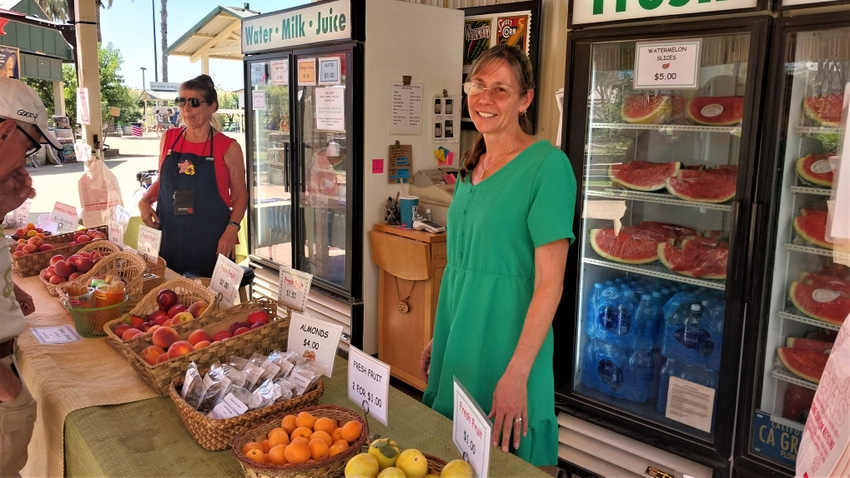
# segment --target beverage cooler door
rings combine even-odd
[[[250,112],[247,126],[250,130],[251,144],[247,145],[247,153],[250,163],[249,191],[252,207],[248,208],[251,215],[249,235],[252,253],[256,258],[292,267],[292,220],[291,197],[293,185],[290,128],[291,124],[289,74],[290,55],[282,55],[273,58],[248,61],[246,65],[250,88],[246,95]]]
[[[569,141],[568,153],[574,164],[583,160],[581,181],[582,209],[576,266],[574,371],[569,383],[559,385],[561,399],[633,433],[638,440],[653,435],[668,446],[693,447],[725,463],[729,456],[736,396],[743,309],[735,275],[748,247],[741,205],[749,193],[747,169],[752,169],[748,123],[756,84],[752,64],[760,47],[758,24],[734,30],[716,24],[638,40],[575,39],[573,92],[588,91],[571,100],[569,129],[583,131],[587,137]]]
[[[776,101],[775,135],[767,138],[770,160],[763,189],[769,192],[765,203],[770,205],[770,212],[763,215],[771,222],[763,228],[767,245],[759,248],[766,252],[759,308],[762,326],[759,339],[762,343],[755,358],[752,396],[745,415],[750,423],[742,423],[743,435],[748,442],[747,451],[790,472],[794,470],[798,444],[819,379],[840,325],[850,312],[850,268],[833,260],[835,251],[827,233],[827,202],[832,194],[833,170],[838,164],[837,152],[845,138],[841,117],[844,96],[850,82],[850,27],[833,17],[820,24],[796,25],[792,22],[782,33],[775,71],[775,88],[770,94]]]

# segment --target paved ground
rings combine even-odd
[[[107,159],[106,164],[119,181],[125,208],[135,210],[138,199],[134,199],[134,193],[140,192],[140,185],[136,179],[136,173],[141,170],[156,169],[158,164],[159,137],[154,134],[147,134],[143,137],[106,137],[106,144],[119,151],[118,157]],[[84,173],[84,164],[80,162],[66,163],[60,166],[44,165],[37,168],[29,168],[29,172],[33,179],[34,186],[38,193],[31,206],[30,211],[31,220],[37,218],[39,214],[50,213],[57,201],[80,208],[80,200],[77,183]],[[244,146],[244,135],[227,133],[235,138]]]

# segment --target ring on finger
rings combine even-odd
[[[516,417],[514,421],[519,424],[520,423],[522,422],[522,417]]]

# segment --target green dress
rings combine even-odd
[[[453,376],[457,378],[485,412],[489,414],[494,390],[514,352],[532,295],[535,275],[534,248],[561,239],[575,240],[572,229],[577,184],[567,156],[544,140],[533,144],[492,175],[476,185],[471,184],[469,176],[456,184],[453,200],[448,212],[447,237],[448,263],[443,275],[436,315],[429,382],[423,397],[424,403],[451,419],[453,412]],[[558,429],[554,408],[553,333],[551,327],[534,363],[528,379],[528,433],[514,453],[536,466],[557,465]]]

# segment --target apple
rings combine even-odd
[[[121,337],[124,342],[128,341],[134,337],[138,335],[143,334],[143,332],[137,328],[132,327],[126,330],[125,330]]]
[[[70,276],[75,270],[73,264],[66,260],[60,260],[53,265],[55,273],[59,276],[66,278]]]
[[[253,330],[261,327],[267,324],[259,322],[257,322],[255,323],[251,324],[252,325],[248,328],[251,330]]]
[[[258,323],[265,324],[269,322],[269,317],[267,311],[260,309],[262,310],[257,310],[250,313],[247,318],[247,322],[252,325]]]
[[[148,315],[148,320],[154,323],[159,325],[163,325],[164,321],[169,318],[166,312],[160,309],[158,309]]]
[[[187,311],[183,311],[175,314],[171,319],[171,326],[175,326],[194,320],[194,316]]]
[[[245,326],[237,328],[234,332],[234,336],[243,334],[250,331],[249,327],[243,327]]]
[[[192,314],[196,319],[207,310],[208,304],[202,301],[196,301],[189,305],[188,312]]]
[[[212,342],[213,338],[206,330],[202,329],[197,329],[188,335],[187,341],[193,345],[197,350],[197,344],[203,341]]]
[[[234,334],[226,330],[224,330],[217,333],[213,336],[213,341],[216,342],[224,340],[230,338]]]
[[[184,304],[178,302],[168,309],[167,312],[168,317],[173,318],[178,314],[182,312],[187,312],[189,307]]]
[[[157,295],[157,303],[162,311],[167,311],[176,304],[178,303],[178,297],[177,293],[170,289],[164,289],[159,291]]]
[[[250,326],[250,324],[246,322],[235,322],[230,325],[230,326],[228,330],[232,335],[236,335],[235,334],[236,329],[244,327],[245,328],[251,327]]]

